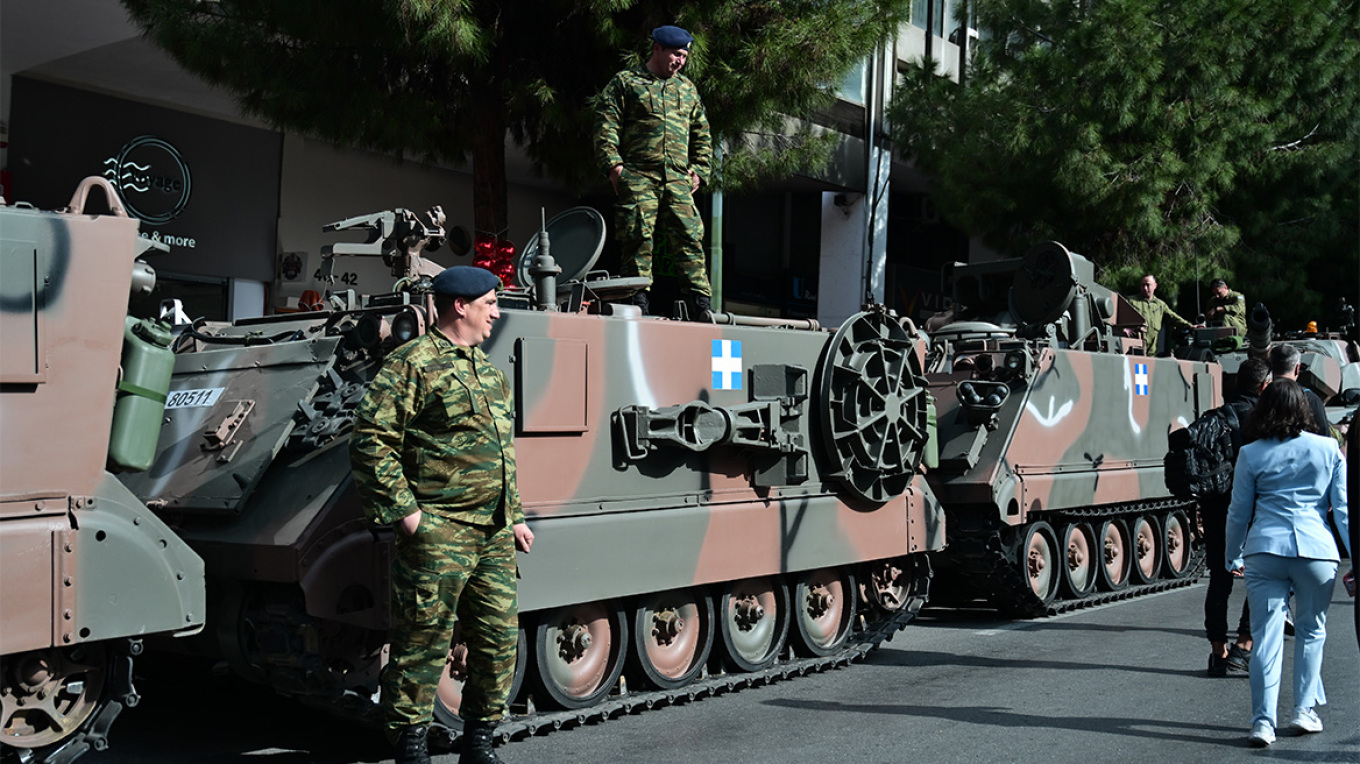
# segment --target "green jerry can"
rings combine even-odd
[[[150,467],[155,457],[166,399],[174,367],[174,355],[169,347],[173,337],[167,323],[148,319],[137,319],[130,316],[126,318],[122,356],[122,375],[118,385],[118,396],[115,404],[109,450],[109,466],[116,471],[143,471]]]

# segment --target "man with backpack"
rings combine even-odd
[[[1225,423],[1233,435],[1228,474],[1228,490],[1223,493],[1204,494],[1199,497],[1200,511],[1209,571],[1209,580],[1204,603],[1204,621],[1206,636],[1212,647],[1206,674],[1211,677],[1224,677],[1230,674],[1246,676],[1253,642],[1251,635],[1249,609],[1244,601],[1234,644],[1228,645],[1228,607],[1234,576],[1221,563],[1225,553],[1225,527],[1231,496],[1231,467],[1242,444],[1242,426],[1255,404],[1258,396],[1270,381],[1270,365],[1262,360],[1253,358],[1242,362],[1237,374],[1237,394],[1234,400],[1221,408],[1232,410],[1224,413]]]

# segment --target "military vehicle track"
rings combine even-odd
[[[498,725],[497,734],[502,742],[550,732],[710,697],[843,667],[861,659],[904,628],[916,617],[926,600],[926,595],[914,595],[902,608],[851,636],[856,640],[830,656],[803,658],[794,655],[786,645],[784,657],[769,668],[751,673],[723,673],[707,676],[683,687],[667,690],[625,691],[598,704],[584,709],[525,713],[512,716]],[[461,730],[441,725],[437,722],[430,739],[436,744],[454,745],[461,735]]]
[[[1016,544],[1007,542],[1004,536],[1017,530],[993,525],[980,529],[959,529],[951,531],[949,551],[954,561],[946,573],[977,592],[985,592],[987,599],[1009,614],[1025,617],[1043,617],[1191,585],[1202,575],[1206,563],[1203,549],[1196,548],[1189,555],[1185,566],[1175,575],[1168,575],[1166,562],[1158,558],[1157,580],[1144,583],[1132,583],[1126,578],[1118,588],[1101,587],[1082,597],[1056,597],[1046,602],[1037,597],[1016,561]],[[1102,522],[1113,519],[1130,519],[1142,517],[1164,517],[1176,512],[1184,512],[1195,505],[1175,500],[1160,500],[1098,507],[1079,508],[1045,513],[1043,520],[1057,526],[1073,522]],[[1164,554],[1166,546],[1162,546],[1159,553]]]

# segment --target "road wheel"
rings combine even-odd
[[[1100,559],[1094,533],[1089,523],[1082,522],[1069,523],[1063,530],[1063,541],[1061,547],[1065,552],[1064,564],[1062,568],[1062,583],[1065,593],[1069,596],[1080,599],[1088,595],[1095,587],[1098,576],[1097,569]]]
[[[1046,521],[1035,521],[1026,527],[1019,563],[1022,567],[1034,595],[1045,607],[1056,597],[1061,568],[1053,529]]]
[[[728,583],[719,610],[719,628],[722,639],[724,661],[728,667],[738,671],[751,672],[762,670],[775,662],[787,638],[789,618],[788,590],[781,582],[769,577],[761,577]]]
[[[578,709],[593,705],[608,695],[622,674],[627,652],[627,622],[621,610],[608,600],[564,606],[541,614],[535,629],[534,655],[535,661],[535,684],[543,693],[544,703],[564,709]]]
[[[857,601],[857,588],[853,574],[847,569],[826,568],[806,572],[800,575],[794,591],[794,617],[796,625],[796,646],[801,654],[815,657],[826,656],[840,649],[848,638],[854,627]]]
[[[1158,576],[1161,562],[1162,542],[1156,519],[1148,515],[1139,515],[1132,520],[1130,535],[1132,543],[1133,561],[1131,570],[1133,582],[1140,584],[1154,583]]]
[[[683,589],[641,596],[633,611],[632,625],[633,647],[629,654],[630,676],[646,686],[658,689],[674,689],[690,683],[700,675],[709,656],[713,642],[713,604],[709,598],[697,590]]]
[[[1190,521],[1183,510],[1175,510],[1163,516],[1162,523],[1165,541],[1164,568],[1164,577],[1172,579],[1182,579],[1188,572],[1192,558]]]
[[[1121,519],[1109,519],[1102,523],[1098,533],[1101,555],[1097,581],[1100,588],[1106,591],[1118,591],[1128,586],[1132,554],[1128,530]]]

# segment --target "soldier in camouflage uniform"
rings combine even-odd
[[[1241,337],[1247,333],[1245,299],[1244,294],[1230,290],[1223,279],[1216,279],[1211,282],[1210,288],[1212,293],[1205,313],[1210,325],[1230,327]]]
[[[492,751],[495,725],[506,706],[515,668],[518,631],[515,549],[528,553],[534,536],[525,523],[517,489],[513,441],[514,408],[508,381],[479,348],[499,316],[495,291],[499,279],[484,269],[461,266],[442,271],[433,281],[438,319],[432,331],[403,345],[388,357],[357,410],[351,445],[353,472],[366,514],[375,524],[395,526],[395,554],[392,570],[394,617],[389,659],[381,680],[381,706],[389,736],[398,746],[397,762],[429,763],[426,739],[439,679],[451,647],[455,615],[468,650],[468,675],[459,712],[465,723],[462,763],[487,764],[501,762]]]
[[[1148,355],[1157,355],[1157,342],[1164,323],[1168,323],[1172,326],[1186,329],[1193,328],[1193,324],[1178,315],[1169,305],[1159,298],[1155,297],[1157,282],[1154,276],[1148,274],[1143,277],[1140,284],[1140,295],[1127,298],[1130,303],[1144,319],[1146,324],[1145,350]]]
[[[693,195],[709,177],[712,147],[706,112],[693,82],[679,72],[686,62],[693,36],[679,27],[665,26],[653,30],[652,57],[643,65],[618,73],[606,86],[599,99],[594,147],[600,166],[608,176],[617,196],[615,230],[623,250],[620,276],[652,278],[653,241],[658,228],[672,248],[679,272],[700,318],[711,310],[711,291],[702,244],[704,229]],[[633,298],[646,313],[649,295],[645,289]]]

